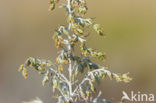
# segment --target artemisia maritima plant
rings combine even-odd
[[[101,28],[99,24],[95,23],[95,22],[94,18],[85,18],[84,16],[86,13],[88,9],[86,4],[86,0],[50,0],[50,6],[49,10],[52,11],[54,10],[56,5],[62,4],[59,8],[63,8],[66,10],[67,20],[68,25],[60,25],[55,31],[53,35],[53,39],[55,40],[55,44],[56,46],[59,50],[59,54],[57,58],[56,57],[56,62],[52,62],[51,60],[43,60],[32,57],[28,58],[25,63],[20,66],[19,71],[21,72],[25,79],[26,79],[28,75],[27,70],[29,68],[34,68],[39,74],[43,76],[42,86],[43,85],[44,87],[46,83],[50,83],[52,87],[52,91],[55,92],[58,103],[108,103],[106,99],[104,99],[100,98],[101,92],[99,92],[98,96],[92,96],[94,95],[92,94],[96,92],[95,83],[98,82],[106,77],[109,77],[110,79],[114,79],[118,82],[122,81],[127,83],[132,79],[127,76],[129,74],[127,73],[120,75],[111,72],[104,67],[97,64],[92,61],[91,58],[96,58],[100,60],[106,59],[105,58],[105,54],[102,52],[97,51],[87,46],[86,43],[87,42],[86,37],[89,36],[87,32],[89,29],[93,29],[99,36],[104,36],[103,30]],[[81,52],[82,53],[75,53],[74,48],[79,48]],[[69,71],[65,74],[64,71]],[[80,77],[85,76],[81,79]]]

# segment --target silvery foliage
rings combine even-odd
[[[50,83],[52,87],[52,91],[56,94],[55,98],[56,97],[58,101],[58,103],[108,103],[112,102],[105,99],[100,98],[100,97],[102,93],[100,91],[97,97],[92,95],[96,92],[95,82],[99,82],[106,77],[109,77],[110,79],[114,79],[119,82],[123,81],[127,83],[132,79],[128,77],[128,73],[122,74],[124,75],[119,75],[115,73],[110,72],[107,68],[99,65],[95,63],[90,59],[92,58],[96,58],[100,60],[106,59],[105,58],[105,53],[101,52],[99,52],[91,48],[88,48],[86,44],[87,40],[85,38],[89,36],[88,30],[92,28],[98,35],[103,36],[104,34],[99,24],[96,24],[94,18],[85,18],[84,16],[86,13],[88,9],[85,0],[50,0],[50,6],[49,10],[52,11],[55,9],[56,4],[60,4],[59,8],[65,8],[65,9],[67,13],[67,21],[68,25],[67,26],[63,25],[60,25],[55,31],[53,35],[53,39],[55,40],[55,44],[57,48],[59,48],[58,56],[55,63],[50,60],[43,60],[32,57],[28,58],[25,63],[20,66],[19,71],[21,72],[25,79],[27,78],[28,74],[27,70],[28,68],[32,68],[36,69],[43,78],[42,84],[44,87],[46,83]],[[74,48],[80,48],[81,54],[79,54],[75,53]],[[68,73],[64,73],[64,71],[68,71]],[[81,80],[80,76],[84,78]],[[32,102],[35,103],[37,102]]]

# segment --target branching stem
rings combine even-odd
[[[68,70],[69,72],[69,82],[70,80],[69,85],[70,97],[73,95],[72,90],[72,62],[70,57],[68,58],[69,66]],[[69,13],[68,15],[71,15],[71,6],[70,1],[72,0],[67,0],[67,5]],[[70,56],[72,54],[72,50],[70,42],[68,45],[68,52]],[[70,33],[71,31],[71,24],[69,21],[68,30]],[[69,39],[72,37],[68,36]]]

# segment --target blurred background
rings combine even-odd
[[[104,98],[111,99],[114,101],[118,101],[121,99],[123,90],[130,94],[130,91],[145,93],[151,93],[156,94],[156,88],[156,44],[156,1],[154,0],[87,0],[88,4],[89,10],[86,17],[96,17],[96,22],[101,24],[107,36],[106,38],[99,37],[93,33],[88,39],[88,47],[92,47],[107,53],[107,60],[104,62],[96,61],[99,63],[109,67],[110,70],[114,72],[121,73],[130,72],[130,75],[133,79],[133,81],[127,84],[123,83],[116,83],[115,81],[105,80],[97,86],[102,89],[103,95]],[[51,89],[47,86],[42,88],[41,81],[42,79],[35,71],[31,70],[29,72],[29,77],[26,81],[17,70],[21,64],[25,61],[28,56],[31,56],[43,59],[53,59],[54,61],[57,54],[57,50],[54,45],[54,43],[51,39],[54,29],[58,27],[58,24],[66,24],[65,9],[57,9],[53,12],[48,12],[48,0],[0,0],[0,103],[20,103],[24,100],[29,100],[37,96],[42,99],[46,103],[55,103],[56,101],[52,99],[52,94]]]

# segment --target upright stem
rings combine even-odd
[[[70,1],[72,0],[67,0],[68,4],[67,5],[69,12],[70,14],[71,12],[71,8]]]
[[[68,58],[69,64],[69,69],[68,67],[69,75],[69,80],[70,82],[69,87],[70,95],[69,95],[71,98],[72,94],[72,62],[70,57]],[[71,7],[70,0],[67,0],[67,5],[69,13],[68,15],[71,15]],[[71,45],[69,42],[68,47],[69,55],[71,55],[72,51]],[[70,33],[71,30],[71,23],[69,21],[68,29]],[[67,37],[70,39],[70,36]]]
[[[72,64],[71,59],[68,59],[69,63],[69,69],[68,67],[69,71],[69,79],[70,83],[69,87],[70,93],[70,97],[72,94]]]

